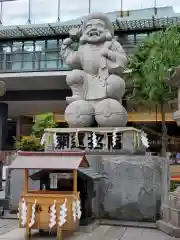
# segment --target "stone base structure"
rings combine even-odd
[[[70,153],[76,151],[84,151],[87,159],[93,172],[99,173],[102,177],[99,181],[94,181],[94,193],[92,203],[92,207],[93,215],[98,218],[104,218],[131,221],[155,221],[160,214],[161,204],[166,202],[166,196],[168,196],[168,186],[169,166],[165,159],[158,157],[146,155],[142,142],[141,135],[141,131],[133,128],[83,128],[75,129],[71,128],[63,129],[46,129],[44,138],[47,140],[45,151],[67,151]],[[17,200],[22,190],[20,182],[23,183],[23,179],[24,175],[18,170],[13,170],[11,174],[11,206],[16,209]],[[31,181],[32,189],[36,189],[40,183]],[[18,191],[15,186],[19,187]]]
[[[162,215],[162,220],[157,221],[157,227],[169,235],[173,237],[180,238],[180,187],[178,187],[175,192],[173,192],[169,194],[169,198],[165,204],[164,203],[162,207],[162,211],[163,217]]]
[[[103,177],[100,181],[98,187],[98,191],[96,191],[96,197],[100,203],[99,208],[99,212],[100,217],[105,218],[130,221],[155,221],[160,214],[161,202],[164,202],[168,191],[166,178],[168,174],[168,167],[165,159],[153,156],[137,155],[104,155],[88,156],[88,160],[94,170],[99,172]],[[94,213],[97,217],[98,213]]]
[[[133,220],[140,221],[156,221],[156,217],[160,214],[160,207],[162,202],[165,202],[166,196],[168,196],[169,166],[165,159],[153,156],[146,155],[142,140],[141,131],[134,128],[108,128],[86,128],[50,129],[46,129],[44,139],[52,139],[46,147],[46,151],[58,151],[63,149],[66,151],[72,151],[71,145],[75,151],[85,151],[87,159],[93,170],[103,176],[98,183],[94,186],[95,195],[94,200],[96,208],[93,209],[95,216],[98,217],[131,221]],[[62,146],[62,141],[63,143],[66,135],[66,146]],[[61,140],[53,140],[57,138]],[[92,139],[92,145],[90,144]],[[56,144],[56,147],[52,147]],[[75,145],[71,142],[76,143]]]
[[[120,220],[133,221],[155,221],[160,214],[161,202],[164,202],[164,198],[167,194],[167,189],[165,189],[165,181],[168,169],[165,160],[154,156],[118,154],[109,155],[97,153],[96,155],[87,155],[87,159],[94,171],[99,173],[103,176],[99,182],[95,182],[94,187],[93,209],[92,210],[95,217]],[[18,206],[18,198],[22,192],[24,181],[23,182],[24,176],[23,171],[19,170],[12,170],[11,177],[11,184],[10,188],[11,196],[10,204],[12,210],[17,210]],[[37,189],[39,186],[39,181],[33,181],[29,179],[29,184],[31,185],[31,189]]]

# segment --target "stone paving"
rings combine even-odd
[[[17,228],[18,224],[18,221],[16,220],[10,220],[4,219],[0,219],[0,237],[5,234],[12,231]]]
[[[104,239],[102,240],[150,240],[154,239],[161,240],[173,240],[177,239],[178,240],[178,238],[173,238],[159,231],[154,229],[140,228],[125,227],[101,225],[96,229],[95,229],[93,233],[86,234],[84,233],[76,233],[72,236],[66,236],[62,239],[67,240],[87,240],[91,239],[98,240]],[[24,233],[25,233],[24,229],[18,229],[17,226],[18,224],[17,220],[0,220],[0,240],[24,240]],[[46,234],[40,235],[36,233],[34,233],[31,239],[34,240],[54,240],[57,238],[54,236],[50,236]]]

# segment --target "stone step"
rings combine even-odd
[[[128,221],[116,220],[104,219],[100,219],[99,221],[100,225],[118,226],[125,227],[130,227],[143,228],[156,229],[156,223],[154,222],[148,222],[132,221]]]
[[[180,210],[175,208],[170,207],[166,205],[163,205],[162,210],[163,208],[163,219],[164,221],[169,223],[177,227],[180,227]]]
[[[158,229],[162,231],[172,237],[179,238],[180,238],[180,228],[173,225],[162,220],[158,220],[156,223]]]

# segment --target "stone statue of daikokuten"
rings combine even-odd
[[[82,29],[71,29],[70,34],[69,32],[70,37],[64,40],[61,51],[65,64],[69,66],[73,70],[67,73],[66,81],[72,91],[72,97],[68,97],[67,100],[69,104],[65,111],[65,118],[70,127],[91,127],[96,122],[99,127],[118,127],[125,126],[127,122],[127,112],[121,104],[122,98],[125,92],[125,82],[121,77],[122,73],[126,66],[127,62],[127,57],[122,47],[115,37],[112,25],[110,21],[104,13],[91,13],[85,20]]]

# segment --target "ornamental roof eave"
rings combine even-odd
[[[14,26],[0,26],[0,40],[3,39],[24,38],[43,37],[54,36],[61,35],[59,36],[68,35],[70,29],[74,27],[79,27],[79,29],[82,25],[82,21],[78,24],[74,25],[63,25],[63,23],[59,23],[39,24],[30,24]],[[161,29],[174,24],[180,24],[180,15],[175,17],[156,18],[154,17],[145,19],[135,20],[124,20],[121,18],[117,18],[116,21],[112,22],[113,27],[115,32],[121,32],[136,31],[152,30]]]
[[[30,24],[15,26],[0,26],[0,39],[15,38],[41,37],[41,36],[44,37],[62,35],[66,35],[68,34],[70,29],[74,27],[80,27],[81,25],[82,24],[74,25],[67,25],[63,26],[62,24],[56,23],[53,23],[49,24]]]
[[[137,30],[151,29],[153,30],[158,29],[162,29],[168,27],[169,25],[178,24],[180,23],[180,16],[168,17],[161,18],[157,18],[153,16],[152,18],[147,18],[136,20],[124,20],[121,18],[117,18],[116,21],[117,28],[115,25],[115,29],[118,28],[116,29],[120,31]]]

